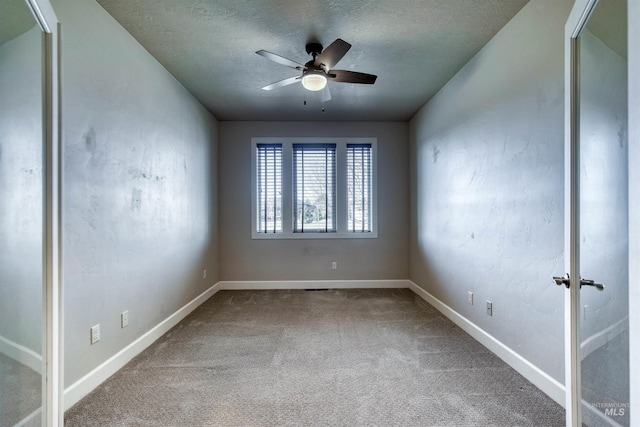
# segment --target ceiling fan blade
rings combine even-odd
[[[293,84],[297,82],[301,79],[301,76],[296,76],[281,80],[271,84],[264,87],[262,87],[262,89],[268,91],[277,88]]]
[[[327,102],[331,100],[331,94],[329,89],[329,85],[326,85],[320,92],[319,94],[320,100],[321,103]]]
[[[332,69],[342,58],[348,51],[351,47],[351,45],[343,40],[338,38],[319,54],[315,59],[314,65],[320,66],[322,63],[327,71]]]
[[[256,53],[272,61],[292,68],[298,70],[304,70],[307,68],[306,66],[276,54],[264,50],[260,50],[256,52]]]
[[[357,72],[345,70],[332,70],[328,75],[329,79],[336,82],[352,83],[367,84],[372,84],[376,82],[377,76],[375,75]]]

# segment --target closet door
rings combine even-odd
[[[629,325],[628,318],[629,296],[628,288],[629,278],[628,212],[627,29],[626,0],[577,0],[567,25],[567,93],[569,109],[567,120],[567,173],[566,186],[568,275],[555,281],[568,287],[566,309],[567,425],[608,426],[629,425]]]
[[[42,419],[45,361],[43,338],[45,214],[45,157],[43,57],[44,40],[42,31],[25,0],[6,0],[1,3],[0,16],[0,391],[0,425],[40,425]]]
[[[59,211],[59,146],[58,22],[49,0],[1,0],[0,5],[0,426],[62,426],[62,358],[60,325],[62,320],[59,251],[60,220]]]

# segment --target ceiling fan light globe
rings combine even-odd
[[[307,74],[302,77],[302,84],[304,88],[310,91],[319,91],[325,88],[327,84],[327,79],[323,75],[317,74]]]

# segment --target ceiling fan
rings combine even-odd
[[[261,49],[256,53],[274,62],[284,65],[302,72],[302,75],[287,78],[263,87],[262,90],[270,90],[300,82],[305,89],[312,91],[323,91],[321,97],[322,102],[332,99],[327,86],[327,80],[343,83],[374,84],[376,80],[377,75],[345,70],[334,70],[333,67],[338,63],[352,46],[343,40],[338,38],[325,49],[320,43],[307,43],[306,52],[314,58],[303,65],[281,56]]]

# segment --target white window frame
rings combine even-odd
[[[313,137],[253,137],[251,141],[251,239],[347,239],[378,238],[377,198],[377,138],[369,137],[338,138],[334,137],[325,138]],[[337,232],[311,232],[307,233],[293,232],[293,144],[336,144],[336,174],[337,186],[336,190]],[[282,232],[272,233],[263,233],[257,232],[257,192],[256,153],[258,144],[282,144]],[[347,215],[347,144],[370,144],[372,149],[371,163],[372,181],[371,232],[348,232]]]

